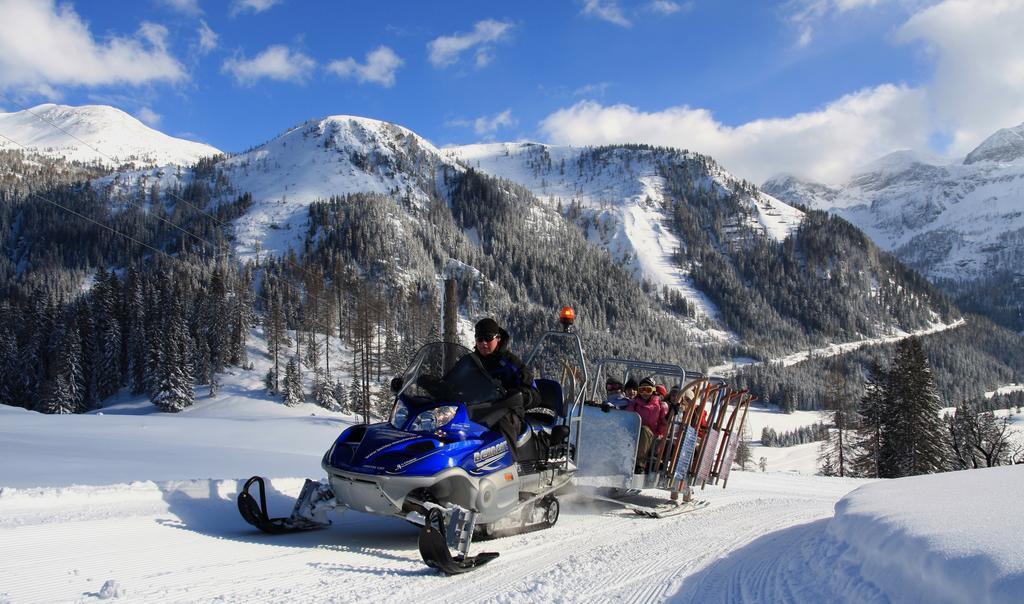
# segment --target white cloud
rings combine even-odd
[[[582,12],[585,15],[592,16],[623,27],[630,27],[632,24],[624,15],[621,8],[616,0],[584,0],[584,6]]]
[[[155,128],[159,125],[162,119],[162,116],[151,109],[151,108],[144,106],[137,111],[135,115],[138,119],[150,126]]]
[[[552,142],[575,145],[639,142],[685,148],[710,155],[735,174],[756,182],[781,171],[830,183],[840,183],[857,168],[891,151],[908,148],[961,157],[998,129],[1024,123],[1024,33],[1024,0],[945,0],[940,3],[908,0],[903,6],[920,8],[895,33],[897,43],[923,44],[934,65],[934,75],[916,87],[895,83],[882,84],[846,95],[812,111],[731,126],[720,122],[706,109],[679,106],[648,112],[628,105],[605,105],[588,100],[552,113],[540,123],[541,130]],[[871,6],[886,0],[825,0],[801,3],[805,8],[838,12]],[[952,140],[947,148],[929,148],[930,140]]]
[[[327,65],[327,70],[343,78],[354,77],[361,83],[368,82],[376,83],[386,87],[392,87],[395,82],[395,71],[405,63],[393,50],[386,46],[381,46],[366,54],[366,60],[364,64],[360,64],[352,57],[341,60],[336,60]]]
[[[493,135],[498,129],[503,127],[514,126],[516,122],[512,116],[510,108],[496,115],[489,117],[483,116],[474,120],[473,125],[475,133],[480,136]]]
[[[609,82],[601,82],[597,83],[587,84],[578,88],[573,91],[573,96],[604,96],[611,85]]]
[[[201,20],[198,32],[198,49],[200,54],[207,54],[216,48],[218,44],[219,36],[210,28],[206,22]]]
[[[164,5],[176,11],[189,16],[197,16],[203,13],[198,4],[198,0],[159,0],[159,3]]]
[[[251,85],[260,79],[265,78],[280,81],[287,81],[299,83],[304,83],[309,77],[316,65],[315,61],[301,52],[293,51],[284,45],[272,45],[251,59],[239,58],[228,59],[222,66],[222,72],[231,74],[240,85]]]
[[[927,8],[912,16],[898,31],[897,40],[904,42],[923,42],[936,65],[934,77],[927,85],[929,102],[937,120],[937,129],[953,137],[949,152],[963,155],[996,130],[1024,123],[1024,0],[988,0],[981,2],[962,0],[948,0],[938,5]]]
[[[155,81],[179,82],[188,78],[182,64],[170,54],[167,47],[167,29],[160,25],[143,22],[135,36],[116,36],[99,43],[95,40],[88,27],[70,5],[56,6],[52,0],[21,1],[17,0],[0,0],[0,23],[6,24],[0,37],[0,88],[53,96],[57,94],[56,86],[96,86],[112,84],[138,85]]]
[[[260,13],[265,11],[282,2],[279,0],[232,0],[229,10],[229,14],[233,17],[246,12]]]
[[[648,4],[648,9],[653,12],[665,15],[670,15],[683,10],[683,7],[677,3],[667,0],[654,0]]]
[[[476,55],[475,62],[478,68],[489,63],[492,57],[491,44],[506,39],[513,26],[512,23],[488,19],[476,23],[472,32],[464,34],[460,33],[449,36],[441,36],[428,43],[429,60],[436,67],[444,67],[457,62],[461,53],[476,47]]]
[[[471,119],[460,118],[447,121],[445,124],[449,126],[472,128],[477,135],[488,139],[492,139],[494,134],[501,128],[515,126],[518,122],[512,115],[511,109],[507,109],[493,116],[483,116],[470,120]]]
[[[818,25],[826,19],[840,16],[852,10],[870,8],[880,4],[899,2],[909,7],[934,0],[790,0],[783,5],[783,12],[788,20],[794,25],[799,33],[797,44],[798,48],[808,46],[814,38],[814,32]]]
[[[756,120],[734,127],[722,124],[707,110],[681,106],[653,112],[644,112],[627,105],[605,106],[592,101],[584,101],[550,115],[541,122],[541,129],[554,144],[591,145],[638,142],[683,148],[710,155],[736,175],[758,183],[779,172],[791,172],[825,182],[840,182],[853,169],[894,149],[911,147],[922,148],[927,144],[929,130],[924,98],[921,92],[904,86],[884,85],[845,96],[816,111],[781,118]]]

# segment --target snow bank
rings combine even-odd
[[[995,468],[876,482],[865,485],[840,500],[826,532],[846,549],[841,558],[855,560],[861,579],[874,585],[892,601],[949,602],[1024,602],[1024,520],[1020,515],[1024,492],[1024,465]]]

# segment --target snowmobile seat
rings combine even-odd
[[[557,382],[549,379],[536,379],[535,383],[540,397],[540,404],[525,410],[526,421],[535,427],[548,429],[558,423],[564,415],[561,385]]]

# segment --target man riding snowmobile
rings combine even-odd
[[[499,381],[509,395],[505,400],[506,413],[495,421],[491,420],[490,427],[502,433],[508,441],[513,457],[517,459],[516,442],[522,431],[525,410],[539,405],[539,394],[530,371],[519,358],[508,350],[509,334],[491,318],[484,318],[475,324],[475,347],[473,353],[490,376]]]

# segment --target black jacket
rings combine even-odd
[[[523,396],[523,409],[529,409],[539,404],[540,397],[534,384],[532,373],[519,358],[508,350],[509,335],[504,329],[499,329],[499,334],[501,338],[499,345],[495,352],[487,356],[482,356],[474,349],[472,354],[476,355],[482,365],[494,379],[498,380],[507,391],[510,396],[520,392]]]

